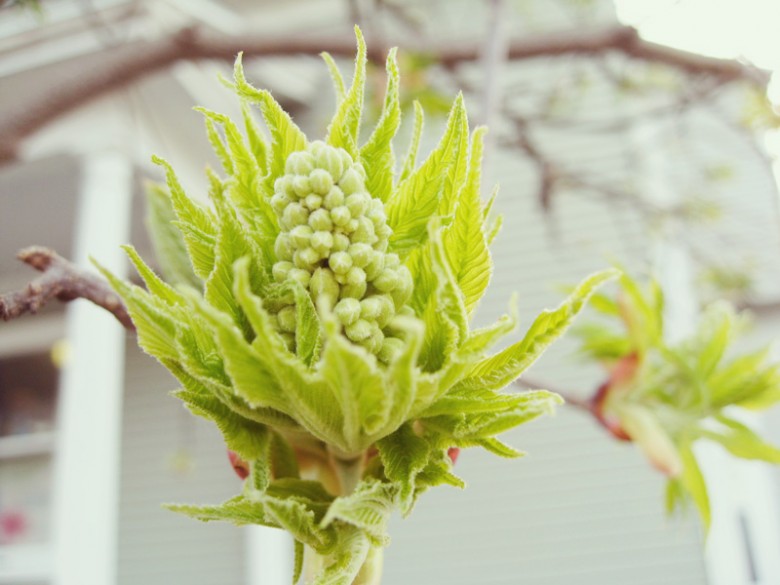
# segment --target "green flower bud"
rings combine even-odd
[[[365,217],[359,217],[357,220],[358,224],[357,228],[352,232],[351,240],[356,243],[361,243],[372,244],[377,241],[377,237],[374,232],[374,227],[371,221]]]
[[[353,217],[355,217],[363,215],[368,207],[368,196],[363,193],[353,193],[346,198],[345,204]]]
[[[382,302],[375,296],[371,296],[360,301],[360,318],[371,321],[375,321],[382,311]]]
[[[344,298],[337,303],[334,309],[335,314],[341,323],[346,326],[355,323],[360,317],[362,312],[361,307],[361,302],[353,298]]]
[[[381,350],[383,343],[384,339],[384,335],[382,331],[377,327],[372,333],[370,337],[366,339],[361,341],[360,344],[364,347],[370,352],[376,354]]]
[[[294,192],[299,198],[303,198],[310,194],[312,190],[308,176],[296,176],[293,180],[292,184]]]
[[[348,196],[354,193],[361,192],[364,190],[363,180],[358,172],[353,168],[348,168],[343,174],[339,180],[339,186],[344,193],[344,194]]]
[[[380,309],[378,314],[375,318],[379,327],[384,328],[395,315],[396,307],[393,298],[387,295],[376,295],[374,298],[378,299],[380,305]]]
[[[353,169],[357,171],[361,178],[364,182],[367,180],[367,174],[365,169],[362,163],[358,162],[357,162],[353,165]]]
[[[356,266],[352,266],[347,273],[346,278],[348,284],[353,285],[357,285],[367,282],[366,275],[364,270]]]
[[[403,352],[404,346],[404,342],[400,339],[393,337],[385,337],[383,341],[380,349],[377,354],[380,361],[387,364],[393,361]]]
[[[333,250],[338,252],[342,251],[346,251],[350,246],[350,242],[349,237],[341,233],[337,233],[333,235],[333,239],[334,237]]]
[[[331,210],[330,214],[332,220],[335,225],[340,226],[345,226],[352,218],[349,209],[345,206],[340,206]]]
[[[312,229],[316,231],[330,231],[333,227],[332,221],[329,212],[325,209],[318,209],[313,211],[309,217],[309,224]]]
[[[353,265],[363,268],[368,264],[372,257],[372,248],[368,245],[364,243],[356,243],[349,246],[348,251],[349,255],[352,257]]]
[[[291,241],[296,248],[303,248],[309,246],[311,238],[314,232],[308,225],[298,225],[289,232]]]
[[[292,201],[287,195],[282,192],[276,192],[271,198],[270,202],[272,207],[277,215],[281,215],[285,209]]]
[[[294,333],[296,329],[297,316],[296,315],[296,310],[294,306],[287,306],[280,310],[277,315],[277,319],[281,330],[284,332]]]
[[[329,267],[337,274],[345,274],[353,267],[353,261],[351,256],[346,252],[336,252],[332,253],[329,259]]]
[[[309,218],[309,212],[299,203],[290,203],[284,210],[282,217],[282,224],[286,229],[290,230],[296,226],[306,224]]]
[[[274,183],[274,193],[284,194],[286,190],[287,183],[290,181],[287,175],[285,175],[277,178]]]
[[[323,200],[320,195],[310,194],[305,197],[304,202],[305,206],[310,210],[313,211],[320,208],[322,205]]]
[[[366,292],[367,288],[367,282],[363,281],[363,282],[356,284],[347,283],[341,286],[340,294],[340,298],[354,298],[359,300],[363,298]]]
[[[344,231],[351,234],[353,232],[357,229],[359,225],[358,220],[353,218],[343,227]]]
[[[345,326],[345,334],[352,342],[359,342],[369,338],[374,333],[374,329],[369,322],[362,319],[360,319],[349,325]]]
[[[330,210],[336,207],[343,205],[345,198],[343,191],[339,187],[335,186],[325,195],[323,200],[323,204],[325,208]]]
[[[320,254],[311,247],[307,247],[296,251],[293,256],[293,262],[297,268],[312,269],[320,259]]]
[[[387,224],[383,224],[375,230],[376,234],[380,240],[385,240],[389,239],[393,232],[391,228]]]
[[[398,255],[394,253],[385,255],[385,268],[398,268],[400,265],[400,259]]]
[[[401,279],[395,270],[385,268],[377,278],[371,281],[375,288],[383,292],[388,293],[397,288],[401,283]]]
[[[334,243],[334,238],[332,233],[328,231],[318,231],[313,233],[310,240],[310,245],[323,256],[327,255],[333,247]]]
[[[314,169],[309,176],[309,181],[312,191],[317,194],[322,196],[327,195],[334,184],[333,176],[327,171],[323,169]]]
[[[284,233],[280,233],[275,241],[274,250],[276,255],[279,260],[290,261],[292,260],[294,249],[289,235]]]
[[[312,155],[304,151],[300,151],[290,154],[285,163],[285,174],[303,175],[307,175],[314,169]]]
[[[365,266],[365,270],[368,280],[373,281],[381,274],[384,269],[384,254],[378,251],[373,251],[369,263]]]
[[[377,227],[386,224],[386,214],[381,202],[377,199],[372,199],[369,205],[369,210],[365,214],[375,225]],[[380,204],[378,205],[374,205],[375,202]]]
[[[339,285],[336,281],[333,272],[327,268],[320,267],[315,270],[311,278],[309,285],[309,289],[316,301],[327,298],[329,306],[336,302],[340,293],[340,289]]]
[[[293,264],[288,261],[279,261],[274,264],[272,269],[272,273],[275,281],[279,283],[283,282],[287,277],[290,270],[294,268]]]
[[[304,288],[308,288],[309,283],[311,278],[311,273],[307,270],[299,268],[292,268],[288,274],[288,279],[294,280],[300,283]]]
[[[317,168],[324,170],[335,180],[338,180],[342,175],[345,167],[351,164],[351,160],[346,164],[338,150],[328,145],[321,141],[316,141],[310,146],[314,156],[314,163]]]

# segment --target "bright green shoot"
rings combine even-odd
[[[210,173],[210,206],[201,205],[186,195],[170,165],[158,158],[167,175],[167,191],[152,194],[153,230],[167,282],[158,277],[131,247],[126,249],[147,288],[132,286],[103,271],[130,309],[141,347],[168,368],[182,385],[176,394],[192,412],[218,425],[245,481],[243,493],[218,506],[170,506],[197,519],[279,527],[291,533],[297,545],[296,581],[304,571],[306,582],[322,584],[378,583],[388,515],[396,508],[408,515],[419,495],[437,484],[464,485],[452,471],[454,449],[479,446],[507,458],[521,455],[495,436],[550,411],[562,400],[549,392],[502,393],[570,323],[596,288],[615,275],[610,270],[587,279],[557,310],[543,313],[520,341],[491,356],[490,348],[517,325],[511,315],[486,328],[470,330],[470,319],[491,278],[492,264],[488,244],[496,231],[481,197],[482,128],[469,132],[463,96],[454,101],[442,139],[422,163],[416,165],[421,113],[409,155],[397,165],[392,142],[400,123],[399,75],[393,50],[387,58],[387,92],[381,117],[365,143],[359,143],[366,71],[366,47],[358,29],[358,52],[352,85],[347,88],[331,58],[327,57],[340,99],[325,140],[310,141],[268,92],[249,85],[238,57],[231,86],[245,104],[243,129],[225,116],[204,109],[208,135],[223,166],[223,177]],[[266,137],[253,120],[249,107],[257,105],[271,137]]]
[[[617,301],[599,292],[590,304],[607,319],[584,325],[574,331],[582,339],[582,352],[603,363],[611,375],[594,397],[593,406],[596,416],[618,438],[635,442],[654,465],[668,477],[667,508],[669,512],[693,500],[707,529],[710,523],[710,506],[705,481],[693,450],[695,441],[706,440],[715,442],[737,457],[780,463],[780,450],[768,444],[739,419],[739,409],[764,409],[780,401],[780,367],[770,362],[767,350],[742,353],[733,351],[733,343],[743,326],[742,318],[724,301],[706,307],[694,333],[679,343],[670,344],[665,341],[663,327],[663,295],[657,283],[651,281],[646,288],[623,274]]]

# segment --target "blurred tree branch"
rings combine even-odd
[[[79,268],[49,248],[34,246],[21,250],[18,255],[19,259],[42,273],[39,277],[33,280],[21,290],[0,295],[0,318],[7,321],[28,313],[36,313],[51,300],[56,299],[66,302],[80,298],[86,299],[108,311],[129,331],[136,331],[122,301],[105,280],[100,277]]]
[[[254,36],[223,36],[206,33],[196,27],[187,27],[151,42],[128,43],[108,51],[101,65],[65,84],[57,81],[26,102],[23,111],[7,111],[0,119],[0,161],[14,160],[22,140],[55,119],[94,98],[121,87],[182,60],[196,60],[211,59],[232,61],[240,50],[248,57],[300,55],[317,55],[324,50],[335,56],[353,58],[354,42],[350,37],[300,37],[258,38]],[[618,25],[600,29],[586,29],[544,34],[510,41],[506,50],[507,59],[511,61],[568,55],[599,55],[611,52],[617,52],[639,60],[664,64],[691,74],[711,77],[723,82],[741,80],[764,86],[768,81],[767,73],[736,61],[710,58],[643,41],[634,28]],[[428,57],[445,68],[453,68],[461,63],[475,61],[481,57],[483,47],[480,43],[452,42],[435,46],[413,47],[408,50]],[[373,43],[368,55],[371,60],[380,63],[384,60],[384,47]]]

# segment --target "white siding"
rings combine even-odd
[[[224,444],[218,431],[212,424],[191,416],[169,392],[177,387],[175,380],[157,363],[133,347],[127,350],[127,367],[124,406],[119,531],[119,585],[166,585],[182,583],[189,585],[237,585],[244,582],[244,531],[229,524],[204,524],[161,508],[162,503],[216,504],[240,492],[241,484],[228,463]],[[176,458],[187,457],[191,464],[191,469],[177,469]]]

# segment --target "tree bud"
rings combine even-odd
[[[354,218],[365,214],[366,210],[368,207],[367,195],[363,193],[353,193],[346,198],[345,204]]]
[[[308,175],[313,169],[313,159],[311,155],[304,151],[299,151],[291,154],[287,159],[285,165],[285,173],[289,175]]]
[[[276,240],[274,247],[275,254],[279,260],[288,261],[292,260],[294,249],[288,234],[280,233]]]
[[[356,285],[365,284],[367,280],[365,271],[357,266],[352,266],[347,273],[347,283],[354,286]]]
[[[295,194],[300,198],[304,198],[311,193],[312,190],[308,176],[296,176],[293,180],[292,184]]]
[[[303,248],[309,246],[311,238],[314,232],[308,225],[298,225],[290,231],[290,238],[294,246],[298,248]]]
[[[337,233],[332,237],[334,238],[333,249],[335,251],[345,251],[349,249],[350,243],[349,237],[341,233]]]
[[[324,256],[329,253],[334,244],[334,239],[332,233],[327,231],[318,231],[314,232],[310,240],[310,245]]]
[[[334,208],[330,211],[330,215],[332,220],[335,225],[345,227],[352,218],[352,217],[348,208],[342,205]]]
[[[282,214],[284,210],[292,201],[284,192],[276,192],[271,198],[270,202],[271,206],[278,215]]]
[[[309,182],[313,193],[323,196],[327,194],[334,185],[334,180],[332,175],[324,169],[315,169],[309,176]]]
[[[294,262],[297,267],[307,268],[312,269],[317,263],[321,257],[319,253],[311,247],[306,247],[294,253]]]
[[[375,296],[371,296],[360,301],[360,318],[367,320],[376,320],[380,314],[382,309],[382,302]]]
[[[309,218],[309,226],[315,231],[330,231],[334,227],[329,212],[325,209],[320,208],[312,212]]]
[[[307,208],[311,211],[318,209],[322,206],[323,199],[320,195],[310,194],[304,199],[304,203]]]
[[[349,168],[344,173],[339,180],[339,186],[344,193],[344,194],[348,196],[354,193],[360,192],[364,190],[363,180],[358,172],[353,168]]]
[[[250,471],[249,464],[238,456],[238,454],[231,450],[228,450],[227,452],[230,463],[238,477],[242,480],[246,479],[249,475]]]
[[[283,332],[287,332],[294,333],[296,329],[297,316],[296,315],[296,310],[294,306],[289,306],[280,310],[277,317],[280,328]]]
[[[401,284],[401,279],[395,270],[391,269],[384,269],[377,278],[371,281],[375,288],[383,292],[388,293],[392,291]]]
[[[380,350],[378,351],[377,356],[382,362],[388,364],[397,358],[402,352],[404,348],[404,342],[400,339],[393,337],[385,337],[382,343]]]
[[[358,224],[356,228],[352,233],[351,240],[356,243],[366,243],[370,245],[377,241],[377,237],[375,234],[373,223],[367,218],[362,216],[357,219]]]
[[[340,206],[344,204],[345,198],[343,191],[337,186],[335,186],[324,196],[323,203],[324,207],[330,210],[336,207]]]
[[[363,298],[365,294],[367,289],[367,285],[366,280],[358,284],[352,284],[348,283],[341,286],[340,297],[343,298],[354,298],[359,300]]]
[[[373,251],[371,255],[371,259],[365,268],[365,270],[368,280],[373,281],[381,274],[384,269],[384,254],[378,251]]]
[[[335,252],[331,254],[328,262],[331,269],[338,274],[345,274],[353,267],[353,261],[351,256],[346,252]]]
[[[336,181],[342,176],[345,164],[338,150],[328,145],[321,141],[317,141],[311,144],[311,149],[314,155],[314,162],[317,168],[324,170]]]
[[[292,263],[288,261],[279,261],[274,264],[272,269],[272,273],[275,281],[279,283],[283,282],[287,277],[290,270],[294,267]]]
[[[336,304],[334,311],[339,320],[344,326],[353,324],[361,317],[361,304],[357,299],[351,298],[344,298]]]
[[[352,341],[359,342],[369,338],[374,333],[370,323],[362,319],[359,319],[350,325],[345,326],[345,335]]]
[[[352,258],[354,265],[363,268],[368,264],[372,257],[372,250],[369,245],[362,243],[356,243],[349,246],[348,251],[349,254]]]
[[[311,277],[310,271],[304,269],[298,268],[292,268],[288,274],[288,278],[296,281],[300,283],[304,288],[308,288]]]
[[[333,273],[330,269],[321,267],[315,270],[310,280],[309,288],[316,301],[318,298],[328,297],[330,300],[330,304],[335,303],[339,296],[340,290],[339,284],[337,283]]]
[[[370,337],[362,341],[361,343],[366,349],[372,353],[376,354],[381,350],[384,339],[384,335],[382,331],[377,327],[375,327]]]
[[[284,210],[282,217],[282,221],[285,227],[289,230],[293,229],[295,226],[305,224],[309,218],[309,212],[299,203],[294,202],[289,204]]]

